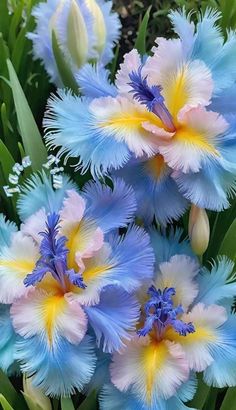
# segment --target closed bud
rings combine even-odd
[[[71,0],[70,10],[69,11],[67,23],[67,44],[68,50],[70,54],[75,65],[79,68],[86,63],[88,54],[88,35],[85,21],[76,0]]]
[[[199,208],[193,204],[192,204],[190,212],[189,221],[189,235],[193,251],[198,255],[203,255],[207,248],[209,243],[210,231],[209,220],[205,209]]]
[[[25,373],[23,376],[23,386],[24,396],[28,406],[29,410],[35,410],[36,406],[36,405],[43,410],[52,410],[52,407],[50,399],[39,389],[33,386],[32,383],[31,378],[28,378]]]
[[[104,49],[106,41],[106,27],[104,17],[100,7],[99,6],[96,1],[97,0],[86,0],[86,4],[93,17],[93,29],[95,37],[95,48],[97,52],[101,55]]]

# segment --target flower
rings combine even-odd
[[[59,86],[63,85],[54,55],[52,44],[52,31],[54,30],[57,40],[65,58],[65,64],[69,64],[70,69],[75,79],[81,67],[88,61],[99,62],[99,64],[105,65],[113,58],[113,47],[119,38],[120,24],[117,14],[111,11],[112,5],[112,1],[96,0],[49,0],[45,3],[41,3],[34,8],[32,13],[36,20],[36,28],[34,32],[27,35],[33,42],[33,52],[35,59],[41,59],[52,82]]]
[[[176,182],[172,176],[172,170],[164,161],[163,156],[157,154],[151,158],[147,158],[139,160],[135,159],[130,160],[128,164],[124,166],[125,167],[111,174],[122,177],[128,184],[132,186],[135,192],[137,203],[137,214],[144,222],[146,225],[151,224],[155,216],[156,221],[163,226],[170,223],[174,220],[178,220],[184,213],[188,206],[188,202],[179,191]]]
[[[104,70],[99,76],[96,71],[85,67],[78,79],[85,97],[73,97],[70,93],[61,92],[58,97],[50,98],[44,122],[46,129],[46,139],[49,146],[61,147],[60,152],[79,159],[78,166],[85,172],[89,167],[94,176],[105,174],[123,167],[132,159],[137,158],[151,163],[146,169],[154,168],[157,172],[152,177],[151,187],[155,186],[151,207],[155,209],[155,215],[164,224],[169,220],[176,218],[184,211],[186,202],[181,199],[181,195],[200,208],[219,211],[229,206],[229,197],[234,194],[236,174],[235,153],[235,110],[233,104],[229,104],[229,98],[236,74],[236,61],[234,57],[236,49],[236,37],[234,32],[230,32],[226,41],[215,23],[220,14],[208,9],[195,27],[185,12],[171,12],[170,18],[179,37],[171,40],[157,38],[156,45],[152,50],[153,54],[144,61],[135,49],[126,55],[116,76],[116,89],[110,85]],[[164,198],[166,191],[160,183],[158,166],[159,158],[164,162],[169,178],[165,181],[173,186],[168,190],[172,198],[178,197],[178,210],[175,215],[174,209],[159,217],[155,200],[157,196]],[[143,186],[137,186],[139,198]],[[143,191],[142,201],[145,202],[146,191]],[[226,107],[230,107],[230,114],[226,113]],[[175,195],[178,189],[180,194]]]
[[[223,256],[213,263],[211,271],[200,268],[196,259],[190,256],[191,252],[189,244],[185,241],[178,244],[176,240],[178,236],[171,234],[170,238],[162,237],[153,230],[152,241],[159,258],[156,262],[157,270],[151,283],[139,293],[139,298],[142,303],[142,309],[137,331],[122,350],[113,354],[112,362],[110,366],[111,382],[105,385],[100,396],[100,405],[102,410],[109,409],[108,403],[113,403],[114,410],[122,408],[131,410],[137,408],[145,410],[170,410],[174,408],[185,408],[183,403],[192,399],[197,386],[195,372],[202,372],[205,383],[218,387],[233,386],[236,382],[235,360],[236,342],[234,337],[236,320],[235,315],[229,312],[236,289],[235,276],[232,272],[234,264]],[[189,249],[187,255],[182,253],[185,247]]]
[[[154,257],[149,237],[143,229],[133,225],[127,226],[133,219],[136,206],[133,190],[120,179],[113,180],[113,189],[98,182],[89,182],[79,194],[72,183],[64,177],[67,182],[60,190],[54,191],[48,177],[44,174],[35,176],[26,182],[17,205],[23,221],[20,230],[13,233],[9,242],[0,248],[0,302],[4,305],[10,305],[11,324],[17,337],[14,347],[14,358],[20,364],[21,370],[31,378],[33,386],[42,390],[45,394],[55,396],[72,394],[77,388],[80,392],[90,380],[96,368],[96,343],[106,354],[121,349],[135,324],[139,314],[139,304],[132,293],[139,288],[145,279],[149,280],[153,272]],[[126,234],[120,235],[118,231],[120,227],[127,228]]]

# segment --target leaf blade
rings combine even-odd
[[[28,103],[13,66],[10,60],[8,58],[7,63],[8,69],[15,107],[19,126],[22,139],[24,147],[26,154],[30,156],[32,163],[32,167],[34,171],[40,170],[47,157],[47,152],[42,140],[41,135],[39,131]]]

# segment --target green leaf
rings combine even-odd
[[[3,409],[4,410],[14,410],[9,403],[1,393],[0,396],[0,403]]]
[[[236,233],[236,220],[235,218],[233,222],[230,226],[226,234],[225,235],[220,248],[219,254],[228,256],[231,260],[236,261],[236,249],[235,245]]]
[[[18,395],[16,391],[11,383],[9,379],[1,369],[0,372],[0,394],[4,396],[4,397],[14,409],[14,406],[17,402]]]
[[[94,391],[90,394],[89,394],[79,407],[79,409],[77,410],[95,410],[97,407],[97,393],[98,392]]]
[[[5,179],[5,182],[7,182],[9,174],[12,170],[12,168],[15,163],[14,159],[13,158],[7,148],[4,144],[2,140],[0,140],[0,157],[3,170]]]
[[[222,404],[220,408],[220,410],[235,410],[236,408],[236,387],[231,387],[230,389],[229,387],[225,396]]]
[[[76,94],[78,94],[79,90],[78,91],[78,86],[75,80],[72,72],[68,64],[67,64],[65,56],[64,56],[62,51],[57,40],[56,34],[54,30],[52,30],[52,46],[54,55],[59,73],[64,86],[69,88]]]
[[[198,387],[195,395],[192,401],[188,403],[188,407],[200,410],[202,410],[207,399],[208,395],[210,391],[210,387],[205,384],[202,378],[202,375],[198,375]]]
[[[71,398],[61,398],[61,410],[75,410],[73,403]]]
[[[7,60],[7,63],[14,102],[19,126],[22,139],[24,147],[26,154],[30,156],[32,163],[32,167],[34,171],[41,169],[43,163],[46,162],[47,152],[42,140],[41,136],[34,118],[27,101],[12,64],[10,60]]]
[[[145,55],[146,53],[146,47],[147,29],[150,16],[150,11],[152,7],[151,5],[147,10],[141,23],[139,29],[137,37],[135,44],[135,47],[141,55]]]

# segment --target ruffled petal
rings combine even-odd
[[[192,258],[196,258],[192,250],[189,240],[185,238],[183,240],[181,237],[183,233],[182,229],[176,228],[174,231],[173,226],[168,235],[160,232],[156,229],[151,228],[149,231],[151,242],[153,248],[155,253],[156,266],[158,270],[160,263],[164,262],[168,262],[172,256],[177,255],[184,255],[188,256]]]
[[[152,85],[158,85],[162,87],[162,92],[167,108],[176,121],[178,113],[184,106],[188,105],[192,107],[196,107],[200,104],[204,106],[209,105],[211,99],[213,88],[213,83],[210,70],[206,66],[203,61],[196,60],[194,61],[186,61],[182,43],[178,39],[170,40],[166,40],[159,37],[156,41],[158,47],[154,47],[154,56],[148,58],[143,71],[148,77],[148,82]]]
[[[98,182],[88,182],[85,186],[82,193],[83,197],[85,198],[87,207],[86,212],[87,217],[95,220],[104,233],[108,232],[116,228],[126,227],[128,223],[132,222],[136,208],[136,202],[134,193],[131,187],[125,184],[125,182],[121,179],[113,179],[113,189],[106,185]]]
[[[188,308],[195,299],[198,293],[198,285],[196,280],[196,276],[199,271],[199,266],[195,259],[190,258],[189,256],[183,255],[176,255],[171,257],[171,258],[168,262],[164,262],[159,265],[160,273],[158,273],[155,280],[155,284],[156,288],[164,289],[171,286],[176,290],[176,294],[173,298],[175,305],[181,304],[186,311]]]
[[[74,183],[70,181],[69,177],[63,175],[62,188],[55,190],[53,188],[51,178],[47,176],[45,172],[40,173],[42,174],[35,174],[28,179],[22,187],[22,191],[19,197],[17,204],[17,208],[20,218],[24,221],[32,215],[42,208],[44,208],[47,213],[58,212],[62,205],[63,200],[66,195],[66,191],[74,188],[75,187]]]
[[[26,276],[32,272],[39,257],[39,251],[31,237],[24,236],[21,232],[17,232],[13,235],[11,245],[8,247],[3,247],[0,252],[0,301],[3,303],[10,304],[17,298],[27,293],[28,291],[23,282]]]
[[[227,320],[227,314],[224,307],[216,305],[212,305],[208,307],[204,306],[201,302],[200,304],[195,305],[189,313],[182,315],[181,319],[186,323],[190,322],[194,324],[195,332],[187,335],[185,337],[178,335],[173,329],[169,329],[165,332],[167,338],[181,344],[184,350],[189,363],[190,368],[199,372],[205,370],[214,360],[212,353],[213,349],[219,345],[221,338],[221,327]]]
[[[71,293],[71,298],[80,301],[80,303],[88,305],[99,303],[99,296],[101,291],[105,286],[112,285],[116,285],[122,288],[129,293],[141,287],[145,281],[149,281],[152,277],[153,273],[154,256],[150,243],[149,237],[143,229],[132,225],[128,230],[126,235],[122,236],[118,234],[111,235],[100,250],[90,260],[86,261],[83,277],[84,283],[88,286],[84,289],[74,288]]]
[[[135,330],[135,325],[139,319],[140,311],[139,306],[135,298],[119,288],[109,286],[101,292],[99,304],[91,307],[86,307],[85,311],[88,316],[89,322],[95,333],[98,345],[102,347],[105,352],[119,351],[124,346],[124,342],[130,339],[130,335],[129,332]]]
[[[39,234],[45,231],[46,227],[47,216],[44,208],[42,208],[34,214],[25,220],[25,222],[21,224],[21,232],[26,236],[28,236],[32,238],[39,246],[40,242],[41,244],[42,236]]]
[[[93,66],[91,64],[87,64],[80,69],[76,79],[80,87],[81,92],[88,98],[97,98],[101,97],[110,96],[114,97],[117,95],[117,91],[114,85],[110,83],[109,78],[109,71],[103,67],[99,65]]]
[[[158,155],[152,158],[148,161],[140,162],[132,161],[122,169],[116,172],[115,174],[122,177],[125,181],[133,187],[135,192],[138,208],[136,213],[138,217],[142,218],[147,226],[155,219],[163,226],[174,220],[178,220],[187,208],[188,203],[183,196],[179,193],[177,185],[171,176],[171,169],[165,164],[158,165]]]
[[[55,349],[61,337],[69,342],[73,344],[78,344],[83,338],[87,330],[87,318],[83,310],[78,303],[72,301],[70,302],[65,298],[63,294],[51,294],[41,290],[37,290],[32,292],[26,297],[21,298],[12,305],[11,310],[11,314],[14,328],[18,334],[25,338],[30,338],[36,335],[43,338],[49,349]]]
[[[202,167],[207,159],[211,159],[211,162],[218,161],[220,157],[220,153],[218,150],[217,143],[221,135],[228,129],[228,124],[222,116],[215,112],[207,111],[203,107],[199,106],[199,107],[191,109],[181,114],[180,121],[181,125],[177,130],[175,136],[164,144],[160,144],[159,149],[169,166],[175,170],[180,170],[185,173],[192,172],[198,172]]]
[[[228,386],[230,387],[235,386],[236,382],[236,344],[235,333],[236,319],[235,315],[231,315],[225,323],[219,328],[218,333],[218,338],[217,343],[212,344],[211,349],[211,353],[213,360],[209,367],[205,370],[204,375],[204,381],[209,385],[220,388]]]
[[[2,214],[0,214],[0,247],[7,246],[9,246],[11,241],[12,235],[14,233],[17,231],[17,227],[15,224],[15,223],[8,221],[4,215]]]
[[[124,62],[120,65],[120,69],[118,71],[116,75],[116,85],[120,94],[123,95],[128,98],[132,98],[132,96],[129,91],[133,90],[129,84],[131,80],[129,75],[134,71],[138,71],[139,68],[141,64],[141,58],[137,50],[133,48],[133,50],[126,54],[125,54],[124,58]]]
[[[0,348],[0,368],[5,372],[11,371],[11,367],[14,362],[14,354],[16,339],[16,334],[13,328],[12,323],[10,316],[10,306],[6,305],[0,305],[0,327],[1,331]]]
[[[89,382],[95,369],[96,363],[95,347],[92,338],[85,336],[81,343],[77,345],[72,344],[62,337],[57,341],[57,345],[53,348],[49,348],[44,338],[37,335],[30,338],[22,338],[17,342],[15,358],[19,361],[21,367],[21,371],[28,374],[32,379],[33,385],[43,390],[47,395],[54,396],[69,396],[75,393],[77,388],[80,392],[85,384]]]
[[[117,140],[110,131],[106,133],[102,127],[98,123],[97,108],[96,110],[95,105],[91,111],[90,101],[72,95],[70,92],[61,90],[58,94],[58,97],[54,96],[48,100],[48,110],[45,115],[44,121],[44,125],[46,129],[46,140],[49,147],[61,147],[59,152],[60,154],[67,153],[69,157],[73,157],[77,158],[78,168],[81,168],[84,174],[90,167],[91,172],[94,177],[106,174],[109,170],[113,168],[117,169],[127,162],[130,156],[130,151],[125,141]],[[103,98],[108,98],[112,100],[112,97],[104,97],[95,101],[103,101]]]
[[[186,359],[183,351],[179,345],[167,341],[155,342],[151,342],[149,336],[137,338],[130,342],[125,350],[120,354],[116,352],[113,356],[113,362],[111,365],[111,380],[116,387],[123,392],[125,392],[132,387],[132,391],[140,398],[140,400],[150,406],[157,406],[160,398],[167,399],[175,394],[180,385],[188,379],[189,373],[188,363]]]
[[[200,302],[206,305],[216,304],[219,303],[223,305],[228,302],[233,302],[233,298],[236,293],[236,284],[234,281],[234,263],[226,257],[220,257],[217,261],[213,262],[211,270],[204,268],[201,273],[197,277],[199,285],[199,292],[195,302],[196,303]]]
[[[145,130],[142,123],[150,122],[157,126],[162,128],[162,124],[157,116],[152,113],[147,111],[143,106],[134,103],[123,97],[112,98],[110,97],[103,97],[105,98],[95,99],[90,105],[90,109],[96,119],[98,129],[99,129],[102,136],[107,139],[112,138],[119,142],[125,142],[128,148],[136,157],[140,157],[145,154],[149,156],[153,155],[157,149],[152,134]]]

